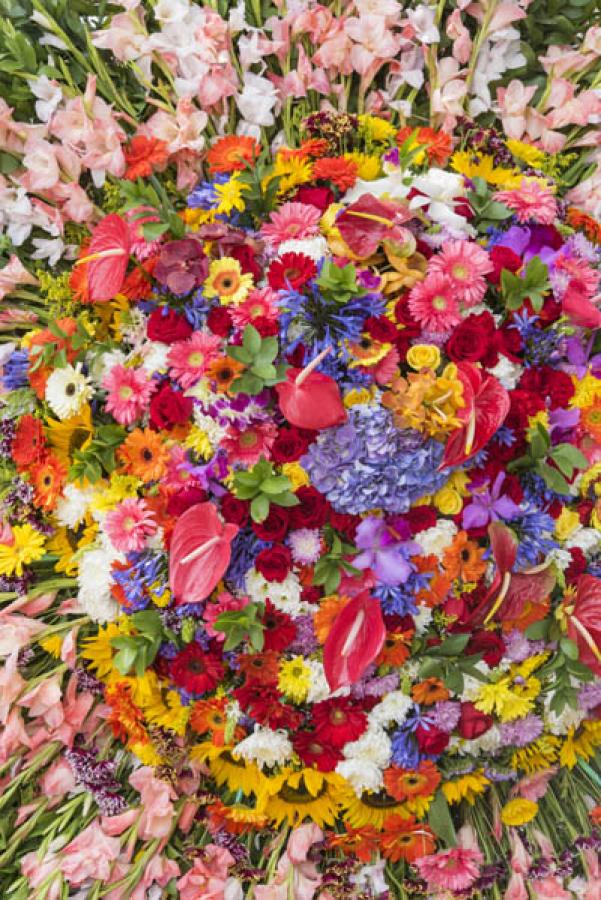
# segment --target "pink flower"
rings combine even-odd
[[[176,445],[171,448],[166,474],[163,480],[164,485],[177,490],[190,485],[194,484],[194,477],[187,467],[189,463],[187,452],[183,447]]]
[[[536,900],[570,900],[573,896],[571,892],[564,890],[560,882],[556,877],[548,876],[548,877],[530,882],[532,893],[532,897]]]
[[[526,110],[536,90],[535,86],[526,87],[519,80],[513,79],[506,88],[497,88],[497,99],[500,109],[503,126],[509,138],[520,140],[526,129]]]
[[[519,222],[527,224],[533,220],[538,224],[548,225],[553,224],[557,214],[557,207],[555,198],[549,188],[543,186],[537,181],[522,178],[519,189],[496,192],[494,196],[495,200],[504,204],[515,213]]]
[[[414,286],[409,295],[408,305],[412,315],[423,328],[435,332],[447,332],[461,321],[457,300],[455,299],[456,291],[450,279],[443,274],[434,272],[423,281]]]
[[[38,285],[37,279],[28,272],[22,264],[17,256],[13,254],[9,259],[9,263],[0,270],[0,300],[13,291],[17,284],[23,284]]]
[[[133,498],[128,498],[107,514],[105,521],[105,529],[115,549],[125,553],[144,549],[148,537],[156,532],[157,526],[152,514],[144,500]]]
[[[109,392],[104,406],[113,416],[119,424],[126,426],[130,425],[147,411],[150,399],[156,388],[156,384],[149,379],[149,373],[142,369],[125,368],[121,363],[113,367],[103,380],[102,386]]]
[[[42,884],[51,874],[57,870],[57,857],[52,853],[45,856],[40,860],[37,849],[26,854],[21,861],[21,872],[28,879],[30,888],[33,890]],[[54,880],[45,894],[46,900],[58,900],[61,893],[61,887],[58,880]]]
[[[243,429],[233,426],[229,428],[227,433],[221,441],[220,447],[228,452],[228,458],[231,463],[236,462],[241,463],[246,466],[252,466],[257,463],[262,455],[269,459],[269,451],[277,435],[277,428],[273,422],[262,422],[249,425]]]
[[[228,876],[228,869],[235,861],[233,856],[226,849],[213,844],[207,844],[202,851],[202,856],[195,859],[193,867],[181,878],[177,882],[180,900],[224,900],[225,887]]]
[[[417,859],[414,863],[417,867],[421,877],[427,881],[429,889],[442,889],[450,891],[464,890],[470,887],[479,874],[479,867],[483,860],[483,856],[478,850],[474,850],[458,847]]]
[[[168,783],[155,777],[153,770],[149,767],[142,767],[134,772],[129,779],[130,784],[140,792],[140,806],[142,810],[139,828],[139,835],[144,840],[159,838],[166,838],[169,834],[173,818],[174,810],[172,801],[178,797]]]
[[[43,681],[19,699],[19,705],[28,709],[29,715],[34,718],[42,717],[50,728],[57,728],[63,721],[63,712],[61,702],[62,693],[59,676],[54,677]]]
[[[155,855],[144,869],[144,874],[142,879],[138,884],[132,894],[130,900],[144,900],[151,895],[146,892],[152,885],[156,884],[164,888],[170,880],[179,876],[180,872],[179,866],[176,862],[161,855]]]
[[[224,612],[243,609],[249,602],[249,597],[238,598],[228,592],[224,591],[218,595],[216,602],[208,602],[203,613],[203,620],[205,629],[209,636],[215,638],[219,641],[224,641],[226,636],[224,632],[215,631],[214,624],[218,617]]]
[[[18,650],[16,648],[7,659],[4,666],[0,672],[0,724],[5,724],[7,720],[10,709],[13,703],[19,696],[26,685],[26,683],[19,673],[17,667]]]
[[[305,239],[319,234],[319,223],[321,216],[321,211],[311,205],[292,201],[284,204],[275,212],[271,214],[270,223],[263,225],[261,229],[261,234],[270,245],[274,246],[287,240]]]
[[[493,267],[486,250],[471,241],[457,240],[449,240],[444,244],[441,252],[429,260],[429,272],[442,274],[448,278],[456,295],[466,306],[471,306],[480,302],[486,293],[486,283],[483,277],[491,271]]]
[[[212,361],[216,359],[221,345],[221,338],[202,331],[195,331],[188,340],[175,342],[171,348],[167,360],[170,367],[170,375],[185,389],[191,387],[204,375]]]
[[[41,192],[51,189],[60,179],[60,170],[56,155],[57,146],[39,138],[28,138],[25,147],[25,153],[22,163],[26,171],[20,182],[30,192]]]
[[[314,823],[302,825],[291,833],[285,853],[281,858],[278,864],[276,877],[273,883],[265,886],[256,886],[255,891],[256,900],[287,900],[291,893],[296,900],[313,900],[322,880],[315,863],[308,860],[307,856],[311,847],[323,839],[323,831]],[[290,877],[291,866],[293,870]]]
[[[552,767],[523,778],[515,785],[511,792],[512,796],[518,795],[532,801],[537,801],[545,795],[549,782],[556,772],[558,767]]]
[[[256,318],[263,318],[275,321],[278,317],[278,308],[276,302],[276,296],[273,290],[269,287],[258,289],[254,289],[245,300],[238,306],[231,306],[230,311],[234,324],[239,327],[243,327],[247,324],[251,324]]]
[[[56,800],[62,797],[74,789],[76,784],[72,768],[65,759],[59,758],[47,769],[39,780],[39,785],[44,796]]]
[[[59,866],[67,881],[74,886],[79,886],[89,879],[96,879],[107,881],[111,873],[111,864],[120,854],[120,840],[106,835],[97,820],[95,820],[63,849]]]

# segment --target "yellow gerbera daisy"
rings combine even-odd
[[[228,181],[222,184],[214,183],[214,190],[219,202],[215,213],[229,215],[234,209],[240,212],[245,211],[245,205],[243,193],[246,189],[245,185],[241,183],[238,176],[234,173]]]
[[[493,157],[485,155],[476,155],[467,151],[457,151],[451,158],[451,167],[457,172],[470,178],[481,177],[490,184],[510,189],[519,187],[523,176],[519,169],[507,169],[500,167],[495,167]]]
[[[223,305],[238,305],[245,300],[253,286],[253,278],[251,273],[243,273],[239,261],[230,257],[224,257],[217,260],[213,260],[210,265],[208,277],[204,285],[204,293],[207,298],[218,297]]]
[[[295,703],[302,703],[306,698],[311,686],[311,669],[306,664],[302,656],[295,656],[288,660],[284,660],[280,665],[278,677],[278,689]]]
[[[28,523],[23,525],[17,525],[12,528],[13,544],[0,544],[0,575],[12,576],[13,575],[22,576],[24,566],[41,559],[45,552],[45,537]]]

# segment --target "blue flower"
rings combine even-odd
[[[3,386],[6,391],[11,391],[26,387],[28,386],[29,355],[27,351],[14,351],[4,365],[3,372]]]

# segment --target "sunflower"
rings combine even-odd
[[[561,744],[561,739],[553,735],[542,735],[540,738],[512,753],[511,766],[516,770],[525,772],[530,775],[551,767],[558,760]]]
[[[493,156],[476,154],[468,151],[456,151],[451,159],[451,166],[453,170],[471,179],[479,176],[490,184],[508,189],[518,188],[521,183],[522,175],[518,168],[510,169],[495,167]]]
[[[261,152],[260,144],[252,137],[240,135],[231,135],[220,138],[207,152],[206,159],[211,173],[229,173],[245,169],[245,163],[251,163]]]
[[[209,766],[212,776],[219,787],[226,785],[230,791],[235,792],[239,791],[248,796],[253,793],[258,796],[263,787],[264,777],[259,769],[254,763],[246,761],[233,755],[233,745],[217,746],[210,741],[205,741],[195,745],[191,749],[191,759],[203,762]]]
[[[118,456],[126,472],[146,483],[160,480],[166,472],[169,455],[160,434],[148,428],[143,430],[137,429],[131,432],[119,449]]]
[[[49,442],[55,452],[57,458],[66,465],[71,464],[75,450],[85,450],[91,442],[93,434],[93,426],[90,406],[86,404],[79,414],[63,421],[48,419],[46,423],[46,434]]]
[[[211,262],[208,277],[204,285],[204,293],[207,298],[218,297],[223,305],[238,305],[246,299],[253,286],[253,276],[249,273],[242,273],[240,262],[232,257],[224,257]]]
[[[345,782],[341,776],[334,772],[320,772],[309,767],[296,771],[286,766],[279,775],[263,779],[261,789],[257,799],[257,810],[263,813],[278,827],[284,822],[294,827],[306,820],[313,821],[320,827],[334,825],[339,805],[337,797]]]
[[[56,572],[63,573],[69,577],[77,576],[78,570],[78,562],[72,558],[77,550],[77,537],[75,533],[65,527],[60,527],[55,533],[51,539],[47,542],[47,550],[51,555],[56,555],[58,559],[54,567]]]
[[[30,477],[34,490],[34,499],[37,506],[52,510],[59,498],[67,474],[65,466],[54,454],[47,453],[41,462],[30,467]]]
[[[392,814],[398,815],[409,818],[410,814],[405,805],[389,795],[386,791],[372,792],[364,791],[359,798],[350,784],[345,781],[342,787],[338,792],[338,798],[344,810],[344,819],[353,828],[362,828],[370,825],[381,831],[387,817]]]
[[[244,365],[236,360],[228,357],[224,357],[212,362],[207,371],[207,377],[216,383],[216,390],[221,393],[227,392],[235,380],[244,370]]]

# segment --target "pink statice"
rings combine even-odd
[[[449,240],[444,244],[441,252],[431,258],[429,262],[429,272],[442,274],[448,278],[457,297],[467,306],[472,306],[480,302],[485,295],[487,286],[484,276],[491,272],[493,268],[487,252],[476,243],[466,240]]]
[[[544,225],[552,225],[557,215],[557,204],[554,196],[549,188],[542,185],[539,181],[522,178],[519,188],[497,192],[493,195],[495,200],[502,203],[514,212],[519,222],[526,224],[532,221]]]
[[[321,216],[321,211],[312,205],[292,201],[285,203],[276,211],[271,214],[270,223],[264,224],[261,229],[261,236],[270,244],[275,246],[287,240],[298,240],[313,237],[319,234],[319,224]]]
[[[103,379],[102,385],[108,392],[105,404],[105,409],[110,412],[117,422],[124,426],[129,426],[147,411],[150,399],[156,388],[156,384],[151,380],[148,372],[143,369],[129,368],[121,364],[116,364]]]
[[[242,328],[247,324],[251,324],[258,319],[267,319],[273,321],[277,321],[278,317],[278,309],[275,292],[269,287],[258,289],[254,289],[248,296],[245,301],[238,306],[232,306],[230,312],[234,323],[237,327]]]
[[[422,328],[434,332],[448,332],[461,321],[455,288],[450,279],[445,275],[435,272],[413,287],[409,295],[408,305],[412,315]]]
[[[229,463],[240,463],[245,466],[254,466],[262,456],[269,458],[271,448],[277,435],[277,426],[272,422],[260,422],[241,428],[231,425],[219,446],[227,452]]]
[[[147,538],[156,532],[157,525],[145,501],[137,498],[128,498],[107,514],[104,525],[107,534],[116,550],[123,553],[141,551],[146,546]]]
[[[478,850],[459,847],[416,859],[414,865],[418,868],[420,876],[426,880],[429,890],[462,891],[470,887],[478,876],[483,857]]]
[[[219,337],[203,331],[196,331],[186,341],[179,341],[173,344],[167,359],[170,369],[171,376],[185,389],[197,383],[206,372],[208,367],[217,357],[221,342]]]

